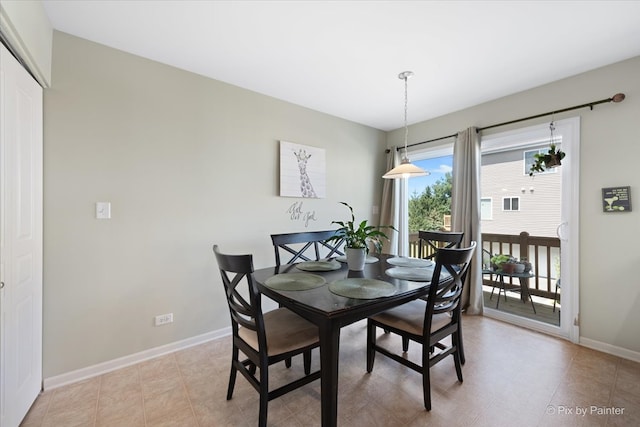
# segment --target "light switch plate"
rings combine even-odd
[[[110,219],[111,217],[111,209],[110,202],[96,202],[96,218],[99,219]]]

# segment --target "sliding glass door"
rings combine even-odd
[[[506,305],[503,298],[498,308],[496,284],[500,282],[495,274],[485,276],[485,313],[490,316],[542,331],[566,337],[576,342],[578,338],[578,200],[579,118],[555,121],[554,138],[567,154],[560,167],[529,177],[529,170],[535,154],[546,150],[549,144],[550,132],[548,123],[482,137],[481,198],[481,223],[486,269],[490,268],[490,256],[505,252],[519,260],[526,256],[535,276],[527,282],[536,311],[530,302],[524,303],[517,291],[521,289],[519,281],[509,280]],[[417,231],[421,229],[450,229],[453,139],[449,145],[410,152],[412,162],[430,172],[430,176],[414,178],[402,182],[400,194],[400,238],[407,256],[417,256]]]

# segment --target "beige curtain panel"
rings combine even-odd
[[[476,241],[477,245],[473,260],[469,268],[468,275],[462,298],[462,306],[468,314],[482,314],[483,310],[481,257],[482,253],[482,245],[480,225],[480,171],[481,163],[480,142],[476,128],[472,127],[458,133],[454,145],[453,168],[452,203],[452,230],[464,232],[462,247],[468,247],[472,241]]]
[[[399,180],[393,179],[383,179],[383,187],[381,203],[379,224],[384,225],[392,225],[399,230],[398,211],[398,203],[397,198],[399,193],[397,186]],[[398,248],[399,240],[397,232],[390,230],[387,234],[390,240],[383,242],[383,247],[382,252],[394,255],[398,254]],[[399,158],[398,151],[395,147],[390,149],[387,155],[386,171],[390,170],[399,164]]]

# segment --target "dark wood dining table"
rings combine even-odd
[[[385,274],[386,270],[395,266],[386,261],[395,255],[376,254],[377,262],[367,263],[361,272],[349,271],[346,263],[342,263],[341,268],[333,271],[314,271],[308,273],[322,276],[327,284],[308,290],[277,290],[265,285],[266,281],[274,275],[303,272],[294,265],[285,265],[260,269],[255,271],[254,278],[261,292],[281,305],[293,311],[318,326],[320,339],[321,387],[321,418],[323,427],[337,426],[338,388],[338,368],[340,332],[341,328],[372,315],[428,294],[430,283],[397,279]],[[393,295],[370,299],[349,298],[338,295],[329,290],[330,283],[346,277],[376,279],[391,284],[395,287]]]

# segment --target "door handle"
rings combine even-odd
[[[5,283],[4,282],[0,282],[0,289],[3,289],[5,285]]]

